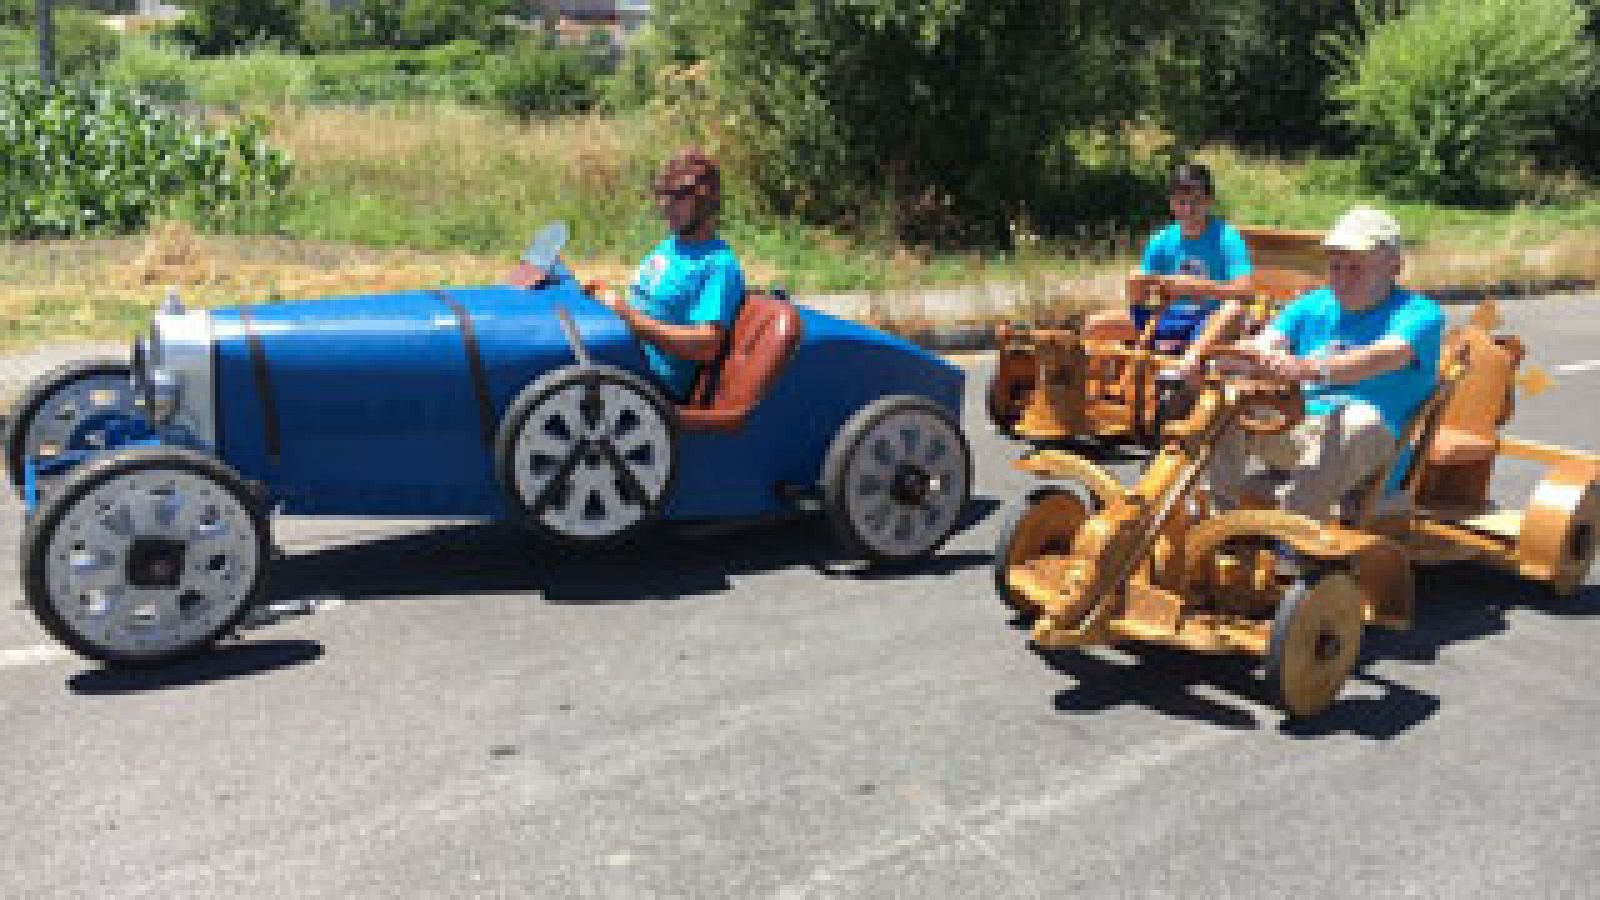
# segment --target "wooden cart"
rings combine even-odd
[[[1496,335],[1494,310],[1486,306],[1448,339],[1439,387],[1412,419],[1393,461],[1365,489],[1345,499],[1335,520],[1321,521],[1277,510],[1264,497],[1227,512],[1214,511],[1200,482],[1218,437],[1233,427],[1267,433],[1292,427],[1304,412],[1296,385],[1211,377],[1187,417],[1168,425],[1160,452],[1131,489],[1084,458],[1057,451],[1042,452],[1016,464],[1046,479],[1016,506],[1003,530],[996,556],[996,585],[1005,600],[1035,619],[1032,639],[1043,648],[1144,641],[1204,652],[1261,657],[1268,686],[1290,716],[1313,716],[1332,704],[1357,661],[1364,624],[1406,629],[1413,621],[1413,565],[1471,560],[1510,571],[1566,596],[1582,585],[1596,554],[1600,509],[1600,456],[1503,436],[1500,432],[1511,413],[1524,346],[1512,335]],[[1495,462],[1502,455],[1534,461],[1548,467],[1523,510],[1502,510],[1490,503],[1489,486]],[[1393,467],[1405,464],[1400,493],[1385,494]]]
[[[1129,341],[1128,336],[1087,333],[1078,322],[1052,328],[1004,326],[997,331],[998,361],[986,398],[991,421],[1002,433],[1032,441],[1047,442],[1086,438],[1137,442],[1153,448],[1156,444],[1157,372],[1174,362],[1173,348],[1157,345],[1154,329],[1163,309],[1194,291],[1168,278],[1134,275],[1126,283],[1126,302],[1150,311],[1144,331]],[[1246,333],[1263,326],[1284,303],[1321,284],[1324,270],[1319,233],[1258,228],[1241,229],[1256,267],[1248,285],[1207,292],[1207,297],[1241,302],[1247,311]]]

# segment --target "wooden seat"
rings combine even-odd
[[[1497,441],[1493,438],[1460,429],[1441,427],[1436,435],[1427,455],[1430,463],[1447,466],[1484,462],[1493,458],[1497,451]]]
[[[798,346],[802,329],[800,314],[782,293],[747,293],[736,317],[721,358],[702,369],[691,393],[691,401],[679,409],[680,422],[686,430],[725,433],[737,432],[777,379]]]

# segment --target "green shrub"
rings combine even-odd
[[[517,0],[361,0],[348,9],[329,16],[313,12],[302,19],[308,41],[321,50],[342,50],[372,48],[418,49],[461,40],[471,40],[492,45],[502,45],[511,39],[513,33],[502,18],[520,11],[527,5]]]
[[[106,61],[115,57],[119,48],[119,37],[105,27],[98,15],[75,9],[57,9],[54,16],[56,70],[59,76],[74,77],[90,75]],[[33,29],[32,2],[28,2],[29,13],[25,18],[0,15],[0,29],[0,69],[38,71],[37,34]]]
[[[488,103],[489,93],[488,75],[495,58],[486,46],[468,40],[416,51],[372,50],[305,56],[284,52],[270,46],[228,57],[194,58],[175,45],[129,38],[123,54],[104,70],[108,82],[140,90],[169,102],[189,102],[218,106],[296,103],[309,104],[345,103],[364,104],[435,100],[472,104]]]
[[[1539,121],[1570,99],[1588,70],[1590,51],[1581,36],[1586,16],[1573,0],[1417,0],[1399,15],[1383,16],[1390,8],[1362,5],[1364,39],[1349,37],[1333,45],[1341,69],[1332,94],[1344,108],[1343,116],[1364,140],[1359,154],[1368,183],[1399,198],[1458,203],[1496,198],[1506,188],[1522,153],[1537,134]]]
[[[596,101],[598,82],[598,68],[594,57],[584,50],[568,47],[549,46],[530,41],[520,44],[510,51],[495,58],[487,73],[490,98],[494,105],[506,112],[525,117],[537,114],[554,114],[578,112],[590,109]]]
[[[1600,61],[1592,65],[1575,101],[1551,115],[1547,121],[1548,131],[1535,148],[1541,160],[1550,165],[1575,167],[1592,175],[1600,175]],[[1600,50],[1600,0],[1585,0],[1588,10],[1587,40],[1592,49]]]
[[[1093,0],[1045,4],[1015,0],[925,3],[914,0],[867,0],[774,4],[752,0],[666,0],[656,4],[655,23],[673,39],[687,41],[707,63],[706,107],[691,107],[680,120],[699,124],[707,142],[725,156],[775,212],[822,225],[889,230],[900,239],[921,244],[1005,245],[1018,221],[1041,208],[1069,205],[1049,198],[1046,159],[1067,135],[1124,122],[1141,104],[1131,58],[1135,48],[1187,21],[1187,12],[1155,0]],[[674,87],[698,96],[686,83]]]
[[[129,233],[142,229],[153,216],[179,215],[205,225],[259,224],[273,214],[290,177],[289,159],[265,143],[266,124],[257,118],[211,132],[126,92],[75,84],[46,88],[35,80],[5,79],[0,80],[0,236],[23,238]]]
[[[1322,49],[1327,37],[1359,25],[1358,7],[1349,0],[1215,0],[1198,6],[1202,13],[1192,23],[1146,53],[1142,64],[1150,73],[1152,106],[1165,126],[1192,140],[1226,142],[1278,152],[1337,147],[1348,139],[1334,118],[1337,110],[1328,94],[1328,83],[1335,69]]]
[[[301,0],[185,0],[186,14],[175,28],[175,35],[202,55],[227,55],[267,41],[293,47],[300,45],[299,19]]]

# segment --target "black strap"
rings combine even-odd
[[[485,446],[492,449],[495,443],[496,425],[490,394],[487,374],[470,315],[461,303],[441,289],[431,292],[448,306],[455,316],[462,338],[479,410],[481,434]]]
[[[269,461],[274,467],[281,463],[281,442],[277,407],[271,385],[266,352],[259,336],[253,328],[251,315],[248,309],[240,309],[240,318],[251,359],[257,393],[261,404],[264,436]]]

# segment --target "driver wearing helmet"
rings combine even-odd
[[[716,235],[721,203],[721,181],[718,163],[697,149],[680,152],[664,165],[653,186],[657,203],[672,233],[644,259],[626,298],[607,292],[600,300],[620,316],[642,343],[651,370],[677,401],[687,400],[699,367],[717,359],[744,293],[743,272],[730,246]]]

